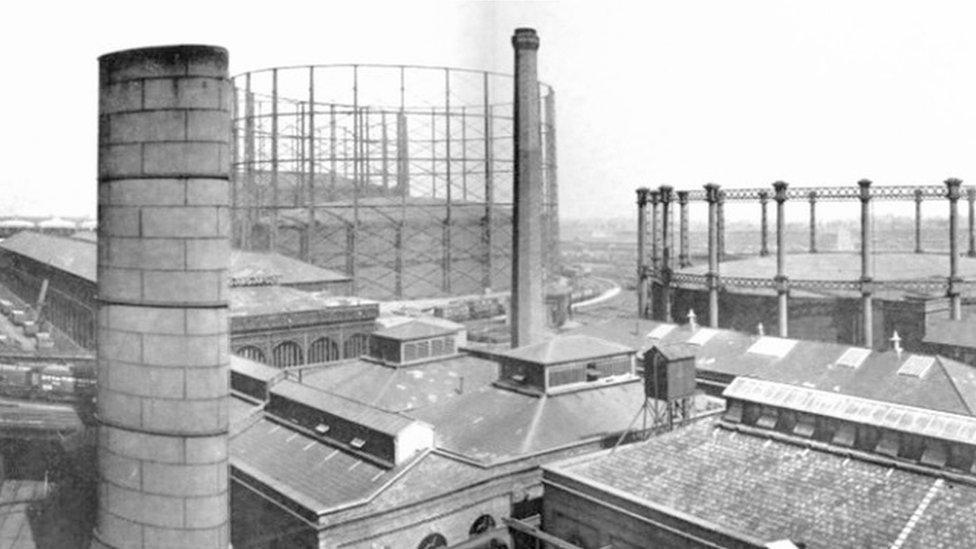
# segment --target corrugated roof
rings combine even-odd
[[[455,334],[459,330],[433,324],[419,320],[413,320],[408,322],[400,324],[374,332],[374,335],[403,341],[435,337]]]
[[[723,392],[724,397],[731,398],[828,417],[850,422],[906,432],[939,439],[976,445],[976,417],[945,413],[933,410],[817,390],[803,387],[744,377],[738,377]]]
[[[273,395],[277,395],[329,413],[347,420],[389,435],[394,436],[415,421],[410,418],[399,414],[384,411],[374,407],[344,397],[329,393],[286,379],[274,385],[270,390]]]
[[[625,346],[602,339],[583,335],[559,335],[547,341],[517,348],[499,353],[498,355],[541,364],[554,364],[635,352],[633,348]]]
[[[614,451],[545,467],[547,479],[566,475],[586,485],[586,492],[613,490],[604,497],[622,496],[636,503],[690,515],[750,539],[768,540],[787,539],[805,543],[808,548],[861,547],[890,547],[910,523],[915,525],[901,547],[961,549],[976,546],[976,529],[967,511],[976,508],[976,486],[937,479],[932,476],[717,428],[712,421],[703,421],[639,443],[623,446]],[[921,505],[928,496],[929,505]]]

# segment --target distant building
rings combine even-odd
[[[376,302],[354,298],[340,298],[350,290],[351,279],[344,275],[277,254],[234,250],[230,262],[231,346],[235,353],[282,367],[358,356],[365,351],[379,311]],[[43,280],[49,280],[42,315],[58,329],[84,348],[94,351],[96,316],[96,266],[97,244],[93,238],[70,238],[32,232],[20,232],[0,243],[0,285],[10,290],[14,298],[32,307],[38,298]]]

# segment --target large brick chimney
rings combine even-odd
[[[99,502],[93,547],[160,547],[227,548],[229,544],[228,456],[228,373],[227,270],[229,262],[228,184],[231,92],[227,72],[227,50],[209,46],[175,46],[128,50],[100,57],[99,157],[98,168],[98,338]]]
[[[540,115],[539,87],[537,73],[537,54],[539,39],[534,29],[518,28],[511,39],[515,55],[514,134],[514,199],[511,319],[511,343],[513,348],[539,342],[546,334],[546,312],[544,308],[542,241],[543,188],[541,135],[539,131]]]

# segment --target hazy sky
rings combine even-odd
[[[94,214],[96,197],[97,55],[138,46],[192,42],[222,45],[230,50],[232,73],[263,67],[311,63],[413,63],[511,71],[510,33],[516,26],[534,26],[541,36],[540,77],[556,88],[562,216],[589,217],[631,213],[636,186],[668,184],[693,189],[710,180],[727,186],[766,185],[779,178],[796,185],[850,184],[865,176],[881,184],[938,183],[952,175],[976,184],[976,2],[763,1],[430,3],[426,2],[220,2],[194,1],[130,2],[15,2],[5,8],[0,50],[3,62],[0,173],[0,214],[18,211],[72,215]]]

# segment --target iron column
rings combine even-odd
[[[672,322],[673,318],[672,313],[671,277],[672,273],[671,264],[670,211],[670,204],[672,200],[672,187],[664,185],[659,190],[662,209],[662,265],[661,274],[663,317],[664,322]]]
[[[658,216],[658,207],[660,196],[659,191],[651,190],[649,197],[651,208],[651,265],[654,276],[657,275],[660,263],[659,258],[658,235],[658,227],[659,223]]]
[[[119,51],[100,57],[99,116],[97,285],[98,299],[98,421],[99,503],[92,547],[187,547],[225,549],[229,546],[228,450],[229,362],[227,299],[229,255],[229,158],[231,85],[228,79],[226,50],[212,46],[188,45]]]
[[[708,272],[707,276],[709,293],[709,327],[718,328],[719,308],[719,298],[718,293],[720,277],[719,271],[718,248],[718,224],[717,205],[719,200],[720,188],[718,184],[710,183],[705,185],[706,197],[708,204]]]
[[[646,245],[645,240],[647,229],[646,208],[650,190],[645,187],[637,188],[638,223],[637,232],[637,278],[638,300],[638,318],[645,318],[646,312],[647,282],[645,271],[646,264],[645,249]]]
[[[544,337],[546,329],[546,312],[544,308],[541,231],[542,191],[542,151],[538,127],[540,120],[540,104],[538,91],[537,54],[539,39],[534,28],[517,28],[512,38],[515,69],[514,120],[514,146],[513,243],[511,337],[512,348],[539,342]]]
[[[914,193],[915,201],[915,253],[923,253],[922,242],[922,234],[921,229],[923,193],[921,189],[915,189]]]
[[[767,209],[769,196],[767,191],[760,191],[759,195],[761,207],[761,241],[760,256],[765,256],[769,255],[768,246],[768,216]]]
[[[810,229],[809,240],[810,238],[809,249],[810,253],[817,253],[816,236],[817,229],[816,220],[816,207],[817,195],[816,191],[810,191],[808,196],[810,209],[809,219]]]
[[[976,257],[976,187],[969,187],[967,190],[968,213],[969,249],[967,255],[970,257]]]
[[[677,195],[680,213],[679,230],[679,266],[683,268],[690,265],[688,250],[689,241],[688,240],[688,191],[677,191]]]
[[[950,269],[947,294],[950,300],[950,319],[955,320],[961,320],[961,302],[959,285],[962,281],[958,274],[958,223],[957,204],[960,197],[960,191],[961,179],[951,178],[945,181],[949,203],[949,219]]]
[[[717,221],[718,255],[719,262],[725,262],[725,245],[726,241],[725,228],[725,217],[724,213],[725,197],[724,191],[719,191],[717,199]]]
[[[777,211],[776,230],[777,260],[777,273],[775,278],[778,301],[778,331],[780,337],[788,337],[788,294],[789,286],[788,279],[785,273],[785,244],[784,240],[785,226],[785,202],[787,198],[787,183],[778,181],[773,184]]]
[[[862,315],[862,334],[864,347],[873,348],[873,304],[872,293],[873,289],[872,256],[872,241],[871,212],[870,205],[871,193],[870,189],[871,181],[865,179],[858,182],[860,190],[859,197],[861,204],[861,269]]]

